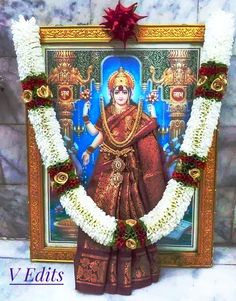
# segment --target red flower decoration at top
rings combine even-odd
[[[137,7],[137,3],[135,3],[128,7],[124,7],[119,1],[115,9],[110,9],[112,8],[105,9],[105,11],[107,15],[103,16],[107,21],[102,23],[101,24],[101,25],[105,25],[105,27],[109,29],[111,34],[112,34],[112,39],[117,39],[123,41],[125,47],[128,39],[134,37],[136,38],[135,31],[134,33],[135,26],[139,20],[144,18],[147,16],[141,16],[134,13],[134,12]]]

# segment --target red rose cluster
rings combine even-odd
[[[145,228],[139,223],[137,223],[134,227],[138,240],[139,241],[141,246],[144,247],[146,245],[147,239],[147,234]]]
[[[28,77],[23,81],[22,82],[22,86],[23,90],[34,90],[34,89],[47,84],[47,81],[46,76],[40,75],[41,76]]]
[[[58,187],[56,187],[56,192],[59,196],[66,192],[68,190],[73,189],[79,187],[80,183],[80,181],[78,177],[77,176],[73,178],[69,178],[67,182],[63,185],[61,185]]]
[[[201,65],[201,67],[199,70],[199,77],[196,90],[195,91],[195,96],[198,97],[203,97],[209,99],[211,99],[222,100],[227,84],[227,73],[228,69],[226,65],[213,62],[209,62]]]
[[[121,249],[127,247],[127,249],[130,245],[126,242],[133,241],[134,248],[140,247],[144,247],[147,243],[147,236],[146,229],[144,225],[140,220],[136,221],[134,225],[127,224],[127,221],[123,220],[118,220],[117,226],[117,230],[115,232],[115,237],[113,241],[113,244],[119,249]]]
[[[48,87],[46,76],[45,74],[39,74],[41,75],[33,76],[29,76],[21,82],[23,91],[22,96],[22,98],[25,104],[27,110],[33,109],[37,108],[41,106],[46,107],[52,107],[52,99],[51,101],[52,96],[51,92]]]
[[[217,64],[213,62],[209,62],[207,63],[203,63],[200,68],[199,71],[199,76],[203,75],[208,76],[216,75],[219,74],[223,73],[226,74],[228,70],[227,66],[223,64]]]
[[[126,229],[125,222],[123,220],[119,220],[118,223],[118,236],[116,240],[116,243],[115,244],[118,249],[121,249],[125,247],[126,238],[125,240]]]
[[[51,107],[52,105],[52,101],[49,99],[41,98],[39,97],[30,102],[25,104],[27,109],[27,110],[34,109],[35,109],[41,106],[46,107]]]
[[[183,183],[184,184],[190,186],[197,187],[199,183],[200,177],[200,170],[204,169],[206,165],[206,158],[202,158],[195,156],[189,156],[183,152],[178,156],[178,161],[175,170],[172,175],[172,178]]]
[[[79,187],[80,183],[80,179],[79,178],[76,174],[73,165],[72,161],[70,159],[66,161],[50,167],[48,169],[48,173],[50,174],[51,180],[53,183],[53,187],[58,195],[62,195],[64,193],[68,190],[78,187]],[[61,175],[62,179],[60,181],[60,177]]]
[[[51,178],[55,178],[53,177],[60,172],[71,173],[75,170],[74,169],[73,164],[71,160],[68,160],[62,163],[58,163],[57,165],[52,166],[48,168],[48,173],[49,173]]]
[[[172,175],[172,178],[177,181],[179,181],[188,186],[198,187],[196,186],[198,186],[198,182],[193,179],[190,175],[183,173],[174,171]]]
[[[181,162],[188,164],[191,168],[195,168],[204,169],[206,164],[206,158],[202,159],[204,160],[197,159],[197,158],[193,156],[189,156],[185,155],[183,153],[179,155],[179,159],[183,161]]]

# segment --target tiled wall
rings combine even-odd
[[[19,13],[29,17],[34,15],[40,25],[73,24],[98,24],[102,22],[103,8],[108,7],[114,7],[118,1],[112,0],[103,1],[97,0],[81,0],[77,1],[51,0],[46,1],[40,0],[31,1],[27,0],[16,1],[8,0],[1,0],[0,5],[0,125],[0,219],[1,223],[0,232],[0,237],[15,238],[28,238],[27,211],[27,163],[25,125],[25,115],[24,108],[20,101],[20,89],[15,55],[9,30],[10,23],[12,18],[16,19]],[[230,73],[230,83],[223,105],[219,130],[217,181],[217,194],[215,228],[215,242],[222,243],[236,243],[236,55],[236,47],[234,47],[234,55],[231,62]],[[205,22],[212,10],[217,8],[236,13],[236,0],[171,0],[165,1],[155,0],[138,1],[137,13],[148,16],[139,23],[160,24],[173,24]],[[121,2],[127,5],[136,1],[124,0]]]

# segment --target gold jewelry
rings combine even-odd
[[[127,138],[123,141],[117,141],[112,135],[108,126],[106,116],[103,100],[101,99],[100,103],[101,105],[101,114],[103,122],[102,123],[103,128],[109,139],[112,144],[118,148],[122,148],[128,145],[133,138],[136,133],[141,119],[142,113],[142,101],[139,102],[138,106],[138,110],[137,115],[135,120],[134,125],[130,133]]]
[[[113,186],[117,188],[123,181],[123,175],[121,173],[117,173],[113,172],[111,175],[110,182],[111,186]]]
[[[111,175],[110,182],[112,186],[117,187],[123,182],[123,175],[121,174],[122,172],[125,168],[125,162],[119,157],[123,156],[126,157],[129,152],[134,152],[134,151],[133,147],[128,147],[124,149],[120,150],[115,150],[108,146],[107,144],[103,143],[101,146],[101,152],[103,152],[111,154],[117,157],[113,160],[113,161],[111,166],[113,171]]]
[[[118,187],[123,181],[123,175],[121,174],[122,172],[125,168],[125,163],[120,157],[116,157],[116,158],[112,163],[112,169],[113,171],[111,175],[111,181],[110,179],[112,186]]]
[[[85,116],[83,116],[83,120],[85,124],[91,123],[90,122],[90,121],[87,115]]]
[[[126,107],[122,109],[117,108],[114,103],[111,107],[111,111],[113,115],[115,114],[119,114],[127,110],[127,107]]]
[[[89,146],[86,150],[86,151],[88,154],[92,154],[95,150],[95,148],[91,146]]]
[[[119,173],[123,171],[125,168],[125,164],[123,160],[119,157],[115,157],[117,158],[112,162],[112,168],[115,173]]]
[[[109,153],[117,157],[126,156],[130,152],[134,152],[133,146],[132,148],[131,146],[126,148],[125,148],[121,150],[115,150],[108,146],[107,144],[103,143],[101,146],[101,152],[104,152]]]

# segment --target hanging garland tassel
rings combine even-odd
[[[217,126],[221,105],[221,100],[225,92],[227,84],[227,72],[232,49],[234,24],[233,15],[220,11],[213,14],[206,25],[205,38],[202,53],[202,63],[199,72],[199,78],[196,90],[196,97],[193,102],[192,109],[181,150],[173,176],[169,181],[162,198],[153,210],[137,220],[118,220],[102,211],[87,194],[84,188],[80,183],[69,157],[60,132],[60,126],[51,100],[52,95],[44,72],[45,68],[40,44],[39,29],[34,18],[27,21],[21,15],[18,22],[13,21],[12,28],[13,38],[17,56],[18,68],[23,90],[22,98],[26,105],[29,119],[34,128],[37,145],[40,151],[43,163],[48,170],[55,187],[60,197],[60,201],[66,212],[82,230],[97,242],[106,246],[115,246],[119,248],[135,249],[155,242],[164,236],[168,235],[180,222],[191,201],[195,189],[198,185],[202,171],[205,166],[209,149],[211,145],[214,132]]]

